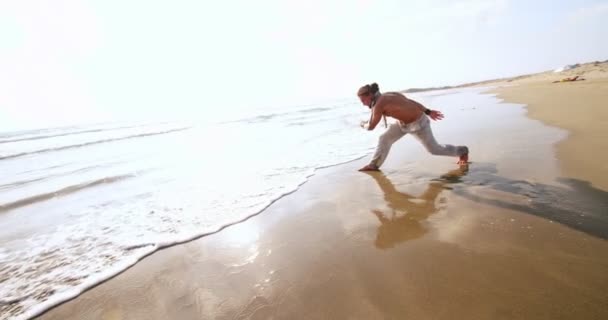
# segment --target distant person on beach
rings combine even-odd
[[[438,144],[433,135],[428,117],[434,120],[441,120],[444,116],[440,111],[428,109],[416,101],[406,98],[402,93],[394,92],[380,93],[378,84],[374,83],[360,87],[357,94],[361,102],[371,110],[371,120],[361,123],[361,127],[371,131],[377,126],[383,116],[388,116],[397,119],[397,123],[391,124],[386,131],[381,135],[375,152],[370,163],[358,171],[377,171],[385,160],[393,143],[408,133],[413,134],[431,154],[436,155],[459,157],[458,165],[466,165],[468,161],[469,147]]]

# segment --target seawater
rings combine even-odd
[[[0,319],[32,317],[133,265],[143,257],[161,248],[205,235],[258,213],[281,197],[294,191],[318,169],[350,161],[367,154],[374,148],[378,133],[364,133],[358,124],[369,117],[368,111],[355,100],[337,103],[280,108],[204,124],[168,122],[162,123],[113,123],[0,133],[0,295]]]
[[[319,169],[351,161],[371,154],[383,129],[382,123],[374,132],[363,131],[359,126],[360,121],[369,119],[369,111],[356,100],[345,100],[340,102],[265,110],[205,123],[189,122],[137,123],[127,122],[0,133],[0,319],[28,319],[117,274],[158,249],[209,234],[261,212],[275,201],[296,190]],[[426,105],[444,112],[447,119],[432,127],[439,142],[454,143],[464,141],[472,147],[474,161],[492,161],[499,157],[509,160],[502,171],[526,178],[543,176],[544,171],[519,165],[523,161],[546,161],[546,152],[531,152],[546,149],[564,136],[560,133],[549,135],[550,139],[530,139],[532,127],[520,121],[524,112],[523,108],[497,107],[499,100],[476,89],[427,92],[410,96]],[[508,130],[512,141],[496,149],[492,137],[478,134],[488,130]],[[413,143],[407,145],[408,152],[424,152],[420,145]],[[555,167],[548,163],[544,168],[554,176]],[[513,153],[524,143],[526,153]],[[505,154],[490,153],[483,150],[499,150]]]

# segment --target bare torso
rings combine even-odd
[[[423,113],[424,107],[419,103],[406,97],[398,92],[388,92],[382,94],[378,100],[376,106],[382,114],[396,119],[402,122],[402,124],[407,124],[416,121]]]

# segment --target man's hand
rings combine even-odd
[[[360,122],[360,127],[366,129],[367,129],[367,127],[368,121],[363,120],[363,121]]]
[[[431,119],[437,121],[437,120],[441,120],[445,117],[444,116],[440,111],[435,110],[431,110],[429,115],[428,115]]]

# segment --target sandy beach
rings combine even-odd
[[[524,85],[500,88],[497,92],[501,98],[511,102],[523,103],[528,105],[528,116],[542,121],[550,125],[566,129],[569,133],[569,137],[558,143],[556,152],[562,169],[565,176],[582,179],[592,183],[603,190],[608,190],[608,153],[607,142],[608,134],[607,130],[608,124],[608,77],[567,83],[554,83],[540,82]]]
[[[467,168],[458,168],[453,159],[430,156],[409,136],[396,143],[381,173],[357,173],[368,158],[322,170],[293,194],[282,198],[259,215],[206,237],[156,252],[122,274],[43,314],[40,319],[449,319],[608,319],[608,161],[606,143],[608,136],[608,80],[606,64],[590,65],[558,74],[548,73],[491,83],[498,98],[505,100],[492,123],[455,132],[441,131],[438,140],[461,140],[470,145],[472,164]],[[551,82],[578,73],[587,80],[555,83]],[[477,108],[466,113],[476,117]]]

